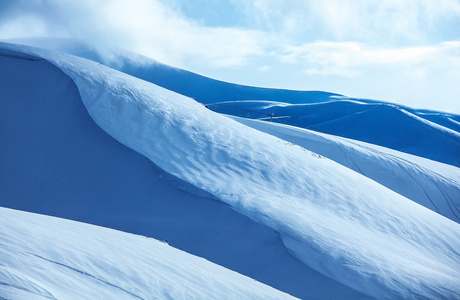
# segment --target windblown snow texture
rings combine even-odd
[[[162,64],[146,57],[120,50],[115,54],[102,56],[97,49],[79,41],[64,39],[18,39],[22,43],[49,47],[94,60],[126,73],[153,83],[197,100],[221,112],[243,117],[247,117],[250,109],[249,118],[267,118],[267,114],[276,116],[275,120],[291,125],[371,143],[460,167],[460,116],[443,112],[421,110],[376,100],[350,98],[337,94],[318,91],[299,91],[261,88],[237,85],[212,79]]]
[[[228,204],[237,212],[278,233],[288,252],[304,264],[341,284],[367,295],[379,298],[460,298],[460,252],[460,225],[398,194],[363,175],[307,149],[248,127],[215,113],[189,98],[91,62],[70,56],[22,47],[3,45],[3,54],[21,56],[21,52],[46,59],[68,75],[76,84],[80,97],[93,120],[106,132],[121,143],[143,155],[164,171]],[[323,297],[330,297],[325,290]]]
[[[331,297],[360,298],[361,294],[307,267],[287,253],[278,234],[271,229],[238,213],[209,194],[163,171],[147,159],[117,142],[98,127],[90,117],[80,98],[78,88],[68,76],[45,60],[9,51],[0,57],[0,96],[0,135],[2,139],[0,146],[0,205],[8,207],[81,221],[166,240],[172,245],[193,254],[197,255],[299,297],[322,296],[326,287]]]
[[[370,178],[396,192],[426,207],[460,223],[460,173],[457,167],[449,165],[370,144],[320,133],[313,131],[272,122],[265,122],[243,118],[234,117],[235,120],[258,130],[272,134],[285,140],[309,149],[319,154],[329,158],[353,170]]]

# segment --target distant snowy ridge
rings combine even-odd
[[[39,38],[14,39],[15,42],[54,49],[100,62],[110,67],[195,99],[215,108],[217,111],[247,118],[245,109],[273,114],[288,124],[375,144],[460,167],[460,116],[450,113],[416,109],[383,101],[352,98],[333,93],[318,91],[300,91],[253,87],[224,82],[165,65],[143,56],[120,49],[109,51],[97,48],[85,42],[73,39]],[[230,107],[240,107],[244,110],[235,110]],[[260,116],[251,114],[250,118],[259,118]]]
[[[174,248],[157,240],[92,225],[8,209],[0,208],[0,299],[189,299],[296,299],[290,296],[249,278]]]
[[[261,100],[221,102],[209,105],[219,112],[246,118],[259,119],[266,119],[269,114],[274,114],[273,121],[335,135],[374,144],[434,160],[460,167],[460,128],[453,123],[442,122],[443,126],[432,121],[441,121],[431,115],[432,122],[397,105],[385,103],[370,103],[363,100],[344,98],[343,99],[320,103],[308,104],[294,104]]]
[[[212,112],[190,99],[91,62],[69,56],[13,46],[4,45],[3,48],[44,57],[75,80],[88,111],[99,126],[122,143],[143,154],[163,169],[207,191],[233,206],[237,211],[273,228],[280,233],[287,247],[299,260],[336,280],[372,296],[411,298],[419,297],[436,298],[456,298],[460,296],[460,252],[460,225],[416,204],[394,192],[355,172],[305,149],[244,126]]]
[[[18,38],[6,40],[8,42],[33,46],[60,51],[95,61],[128,74],[147,81],[189,97],[211,101],[224,101],[250,99],[261,99],[278,101],[282,99],[288,99],[294,103],[315,102],[327,101],[332,96],[343,96],[336,93],[317,91],[303,91],[247,86],[222,81],[203,76],[192,72],[166,65],[147,57],[122,49],[102,49],[86,42],[81,40],[68,38]]]

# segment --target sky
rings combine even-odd
[[[338,93],[351,97],[383,100],[418,108],[431,109],[460,114],[460,0],[321,0],[192,0],[0,0],[0,39],[24,37],[70,37],[82,39],[106,50],[121,47],[150,57],[158,61],[216,79],[247,85],[304,90],[320,90]]]

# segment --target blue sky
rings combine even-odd
[[[221,80],[249,85],[306,90],[322,90],[344,94],[348,96],[385,100],[415,107],[460,113],[460,0],[383,0],[379,1],[361,0],[229,0],[225,1],[213,0],[108,0],[102,1],[80,0],[1,0],[0,5],[0,39],[31,36],[76,37],[98,44],[100,48],[113,46],[127,48],[168,64]]]

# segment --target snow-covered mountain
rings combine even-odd
[[[31,45],[44,46],[94,60],[126,73],[153,83],[186,96],[191,97],[219,112],[248,118],[269,119],[269,115],[274,115],[277,122],[367,142],[460,167],[460,116],[444,112],[421,110],[381,101],[352,98],[337,94],[319,91],[299,91],[261,88],[233,84],[216,80],[162,64],[149,58],[125,51],[109,52],[96,48],[77,40],[47,38],[49,39],[29,39],[16,39],[15,41]]]
[[[139,79],[92,61],[53,51],[2,43],[0,47],[0,135],[4,141],[0,147],[0,206],[67,218],[166,240],[173,246],[206,259],[292,295],[302,298],[460,298],[460,233],[459,214],[460,200],[459,141],[455,115],[431,112],[431,121],[420,116],[427,113],[370,101],[357,101],[325,93],[307,93],[236,86],[164,66],[157,68],[118,60],[112,66],[153,82]],[[237,122],[176,91],[219,107],[218,112],[261,113],[272,114],[271,108],[278,106],[276,115],[301,123],[320,120],[311,127],[336,134],[330,135],[279,124],[236,118]],[[19,293],[30,288],[27,278],[36,272],[19,263],[10,265],[2,263],[15,255],[4,247],[0,255],[0,282]],[[68,234],[77,234],[55,253],[50,247],[40,252],[31,251],[52,238],[52,234],[34,241],[27,251],[54,261],[66,254],[81,235],[91,237],[90,229],[81,229],[74,223],[64,223]],[[95,245],[84,252],[88,259],[68,259],[65,264],[74,269],[93,268],[92,264],[107,266],[97,255],[108,250]],[[30,223],[4,221],[5,245],[13,243],[14,229],[31,227]],[[42,232],[58,226],[45,217],[36,217]],[[171,83],[170,90],[158,86],[162,74]],[[261,292],[277,298],[276,292],[259,285]],[[369,142],[419,155],[415,156],[363,142]],[[3,213],[13,220],[18,212],[4,209]],[[186,94],[187,87],[202,92],[201,96]],[[178,291],[188,284],[186,277],[178,280]],[[120,288],[116,277],[103,279]],[[355,103],[351,114],[340,108]],[[36,287],[47,291],[45,279]],[[227,93],[231,99],[211,99]],[[83,283],[73,276],[76,290]],[[128,237],[139,242],[140,250],[144,246],[138,237]],[[311,102],[298,98],[301,94],[310,97]],[[238,290],[238,284],[229,283],[227,287]],[[260,293],[246,298],[265,298]],[[391,124],[384,127],[379,116]],[[373,121],[376,128],[365,131]],[[103,234],[95,233],[93,237],[103,239]],[[237,280],[227,276],[221,282]],[[9,284],[12,274],[20,274]],[[339,138],[338,133],[355,139]],[[428,143],[420,142],[426,133]],[[448,120],[449,128],[439,120]],[[135,282],[146,277],[133,277]],[[97,56],[88,51],[86,57]],[[401,141],[408,134],[412,138]],[[245,293],[246,285],[238,293]],[[113,233],[114,244],[118,233]],[[77,250],[70,257],[78,256]]]
[[[267,118],[268,113],[275,115],[274,121],[329,134],[345,137],[366,142],[449,164],[460,167],[460,129],[458,116],[438,112],[422,113],[415,110],[393,104],[381,102],[371,103],[365,100],[342,97],[338,100],[312,104],[300,104],[292,105],[285,103],[261,101],[249,101],[227,102],[214,104],[220,112],[243,117],[247,117],[248,111],[251,118]]]

